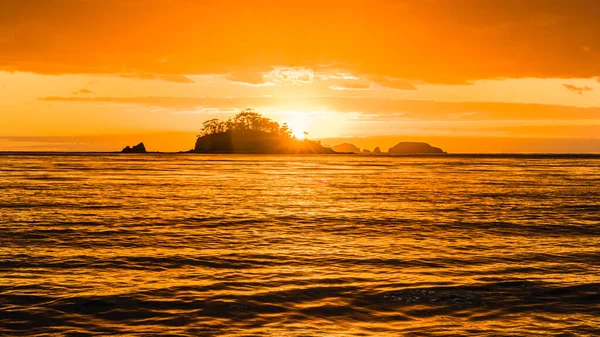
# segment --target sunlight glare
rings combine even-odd
[[[306,134],[310,128],[313,122],[312,117],[305,113],[293,111],[289,111],[291,112],[286,112],[287,117],[285,118],[283,122],[286,123],[292,132],[293,137],[300,139],[306,139]]]

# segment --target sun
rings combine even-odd
[[[288,116],[284,121],[292,132],[292,136],[298,139],[305,139],[308,131],[313,123],[312,119],[309,115],[301,113],[295,112],[291,112],[287,114]]]

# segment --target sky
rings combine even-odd
[[[305,1],[86,0],[4,0],[0,2],[0,151],[115,151],[142,140],[151,151],[190,150],[203,121],[212,118],[226,119],[248,107],[280,123],[287,122],[296,133],[333,145],[348,141],[362,147],[387,149],[399,141],[425,141],[451,152],[600,152],[600,19],[600,7],[595,0],[435,0]]]

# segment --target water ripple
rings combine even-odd
[[[0,154],[0,335],[45,336],[119,335],[208,336],[397,336],[600,335],[600,156],[498,156],[390,157],[332,156],[249,156],[30,154]]]

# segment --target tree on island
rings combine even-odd
[[[198,136],[201,137],[219,133],[234,132],[242,132],[255,131],[278,135],[288,138],[292,138],[292,132],[285,122],[282,127],[277,123],[251,110],[247,109],[239,113],[234,117],[222,122],[217,119],[206,120],[203,124],[203,128]]]
[[[286,123],[282,125],[251,110],[244,110],[226,121],[215,119],[208,120],[203,123],[203,127],[197,138],[193,152],[202,153],[307,153],[335,153],[332,149],[323,146],[318,142],[306,139],[298,140],[292,136],[292,132]]]

